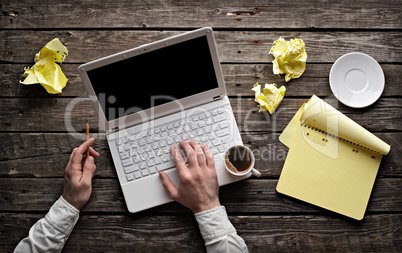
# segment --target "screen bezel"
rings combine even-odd
[[[109,56],[78,66],[78,70],[88,93],[90,99],[93,103],[99,117],[100,126],[107,132],[115,128],[122,129],[177,112],[178,112],[212,101],[218,97],[226,96],[226,90],[223,76],[218,56],[212,29],[207,27],[178,35],[149,44],[143,45],[139,47],[125,51]],[[116,119],[108,121],[102,109],[98,99],[86,71],[88,71],[129,58],[156,50],[161,48],[197,38],[206,35],[218,85],[218,88],[213,89],[154,107]]]

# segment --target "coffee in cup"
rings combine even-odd
[[[228,171],[232,174],[237,176],[241,176],[246,174],[251,171],[255,176],[259,177],[262,174],[255,169],[254,168],[255,159],[251,150],[243,145],[237,145],[229,148],[225,155],[225,166]]]

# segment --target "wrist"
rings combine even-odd
[[[75,213],[79,213],[81,211],[65,199],[63,195],[61,195],[60,198],[59,198],[62,203],[69,209]]]
[[[74,198],[67,194],[63,193],[62,196],[66,202],[75,208],[76,208],[79,212],[83,206],[84,205],[78,204],[75,200],[74,202]]]
[[[192,209],[192,210],[194,214],[206,211],[213,209],[217,207],[220,207],[221,205],[218,199],[217,201],[202,205],[201,205],[197,207]]]

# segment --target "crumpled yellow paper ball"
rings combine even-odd
[[[24,72],[22,76],[24,80],[19,82],[23,84],[28,85],[39,83],[45,88],[48,93],[54,94],[61,93],[63,88],[65,87],[68,80],[57,63],[62,63],[68,54],[67,48],[62,44],[58,38],[56,38],[46,44],[36,55],[34,59],[35,63],[32,67],[24,68]]]
[[[268,110],[271,115],[274,112],[281,102],[282,101],[285,94],[286,89],[283,85],[278,89],[276,84],[275,83],[269,84],[266,83],[262,94],[260,86],[261,87],[258,82],[257,82],[252,89],[255,93],[255,101],[260,104],[258,105],[260,108],[259,112]]]
[[[307,54],[305,50],[305,44],[302,39],[291,39],[289,42],[282,38],[280,38],[272,43],[273,45],[268,54],[271,54],[276,58],[272,61],[273,65],[273,73],[278,75],[285,74],[285,81],[287,82],[292,79],[298,78],[302,75],[305,70],[306,66]]]

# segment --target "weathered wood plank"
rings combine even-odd
[[[337,217],[304,215],[294,216],[229,216],[230,220],[236,229],[238,234],[244,239],[251,252],[385,252],[400,252],[402,243],[401,232],[402,214],[381,214],[367,216],[362,222],[354,222]],[[205,247],[193,215],[174,215],[162,216],[82,215],[77,223],[64,248],[64,252],[180,252],[203,252]],[[0,239],[1,251],[12,251],[18,242],[27,236],[30,227],[39,219],[44,216],[40,214],[25,214],[3,213],[0,217],[1,221],[0,226],[3,235]]]
[[[331,63],[344,54],[357,51],[369,54],[381,63],[390,63],[401,62],[402,49],[400,45],[401,33],[397,31],[367,31],[345,32],[338,31],[324,32],[289,31],[215,31],[214,33],[217,43],[217,47],[221,62],[256,63],[272,62],[272,56],[267,54],[275,40],[282,36],[287,39],[300,38],[305,41],[308,58],[307,63]],[[1,30],[0,35],[0,61],[14,63],[32,63],[35,55],[47,42],[57,36],[70,51],[65,63],[83,63],[138,46],[183,33],[183,31],[97,30],[70,30],[48,31],[16,30]]]
[[[303,1],[288,3],[281,1],[268,1],[260,0],[251,2],[247,1],[209,1],[195,2],[190,0],[172,1],[127,2],[123,0],[98,2],[94,0],[82,2],[74,0],[67,3],[60,1],[55,1],[50,4],[46,2],[37,2],[33,4],[29,1],[2,1],[0,20],[0,27],[9,29],[18,28],[116,28],[124,27],[129,28],[165,28],[178,27],[183,28],[205,26],[209,26],[221,28],[255,28],[259,29],[318,28],[374,28],[401,29],[401,10],[399,1],[355,1],[345,2],[340,0],[327,2],[317,1]]]
[[[19,83],[25,67],[33,66],[33,62],[32,64],[0,64],[0,77],[1,81],[0,86],[0,97],[18,97],[22,98],[29,97],[62,97],[67,96],[72,97],[83,96],[87,96],[87,93],[82,81],[77,70],[79,64],[62,64],[61,67],[63,72],[68,79],[67,85],[63,90],[61,94],[51,94],[47,93],[45,89],[41,85],[37,84],[33,85],[24,85]]]
[[[83,131],[85,121],[90,123],[92,131],[97,131],[99,127],[97,116],[92,104],[88,98],[26,98],[22,99],[10,98],[4,98],[0,100],[0,107],[4,111],[0,116],[0,131],[27,131],[31,132],[42,131],[68,131],[73,134],[76,131]],[[275,113],[271,115],[267,112],[258,113],[258,108],[256,103],[253,98],[244,98],[239,97],[230,99],[236,120],[240,130],[246,132],[253,131],[276,132],[281,132],[289,122],[302,104],[308,101],[308,99],[285,98]],[[339,103],[333,96],[325,100],[356,122],[371,131],[399,131],[402,123],[401,108],[402,107],[401,98],[381,98],[375,103],[367,108],[359,109],[350,108]]]
[[[84,130],[85,122],[89,122],[91,127],[91,131],[99,129],[98,124],[97,116],[91,102],[90,102],[88,98],[75,98],[71,99],[55,98],[36,98],[20,99],[0,99],[0,108],[3,108],[3,112],[0,116],[1,121],[0,128],[3,132],[8,130],[13,131],[25,130],[34,132],[39,131],[65,131],[68,129],[72,131],[80,131]],[[69,127],[73,123],[73,128]],[[81,122],[73,122],[78,120]]]
[[[234,98],[230,100],[239,129],[247,133],[255,131],[282,132],[302,104],[308,101],[308,99],[284,99],[273,115],[270,115],[267,111],[258,113],[259,108],[253,98],[245,99]],[[399,131],[402,124],[402,113],[400,109],[402,105],[399,98],[381,98],[374,104],[366,108],[356,109],[348,107],[340,103],[335,97],[331,96],[323,99],[335,108],[353,120],[370,131],[387,131],[392,129]]]
[[[332,65],[333,64],[307,64],[306,69],[302,76],[298,79],[291,80],[290,82],[285,82],[283,75],[279,77],[273,74],[272,65],[271,63],[267,64],[222,64],[222,68],[225,80],[227,92],[229,96],[254,96],[254,92],[250,90],[257,81],[262,85],[266,83],[276,83],[278,87],[284,85],[286,88],[285,98],[295,96],[305,96],[309,97],[313,94],[322,97],[332,96],[332,92],[329,83],[329,75]],[[382,64],[381,66],[384,72],[385,78],[385,87],[382,96],[398,96],[402,95],[402,65]]]
[[[310,96],[314,94],[325,97],[333,95],[329,85],[329,75],[332,64],[307,64],[306,70],[301,78],[286,83],[283,77],[279,77],[273,74],[271,62],[266,64],[222,64],[222,68],[226,84],[226,88],[229,96],[253,96],[254,92],[250,90],[257,81],[261,84],[268,83],[276,83],[279,87],[284,84],[286,88],[286,97],[299,96]],[[69,80],[67,85],[61,94],[53,95],[46,92],[44,88],[39,85],[21,85],[19,82],[24,68],[30,64],[0,64],[0,77],[2,81],[0,85],[0,95],[3,97],[46,97],[85,96],[87,93],[77,71],[78,64],[63,64],[62,69]],[[386,82],[384,91],[382,96],[402,96],[402,65],[388,64],[381,64],[385,77]]]
[[[0,133],[0,177],[63,177],[64,168],[68,161],[72,149],[80,145],[82,140],[76,138],[67,133]],[[281,172],[288,148],[278,141],[279,133],[252,132],[254,133],[242,133],[242,137],[244,144],[250,147],[256,158],[256,166],[262,174],[262,178],[278,178]],[[383,140],[391,146],[391,150],[389,154],[383,157],[378,174],[381,177],[402,177],[402,168],[400,156],[402,152],[402,133],[375,133],[376,136]],[[90,134],[96,138],[94,147],[101,155],[96,161],[97,167],[96,178],[115,178],[117,177],[104,134]]]
[[[254,154],[256,159],[255,167],[261,171],[263,177],[279,177],[285,161],[288,150],[288,148],[278,140],[280,133],[257,133],[242,133],[242,139],[244,144],[251,148]],[[399,158],[402,151],[402,134],[398,133],[376,133],[374,134],[391,146],[391,150],[387,156],[383,156],[378,174],[379,177],[395,176],[400,177],[402,173],[401,159]]]
[[[275,190],[278,179],[248,179],[243,181],[224,186],[220,188],[220,196],[221,204],[227,207],[228,212],[249,213],[298,213],[302,212],[315,213],[330,212],[305,203],[279,194]],[[41,179],[37,178],[0,178],[0,182],[2,186],[2,195],[0,203],[0,210],[11,212],[14,211],[46,211],[52,204],[62,193],[63,182],[62,178],[53,179],[45,178]],[[93,182],[93,192],[89,201],[82,211],[87,212],[127,212],[127,210],[118,180],[116,179],[97,179],[95,178]],[[368,214],[375,212],[402,212],[402,200],[400,197],[402,193],[402,178],[379,178],[375,183],[368,207]],[[188,212],[188,210],[177,203],[171,203],[142,212],[145,213]]]
[[[201,252],[206,249],[193,215],[189,214],[185,215],[160,216],[116,215],[81,215],[62,252],[176,252],[180,249],[186,252]],[[2,252],[12,251],[19,241],[28,235],[29,228],[39,219],[45,216],[38,214],[11,214],[3,213],[0,217],[0,228],[3,235],[0,240],[0,245]],[[86,233],[85,236],[80,233]]]

